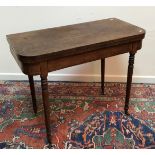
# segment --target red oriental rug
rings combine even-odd
[[[128,118],[124,113],[123,109],[124,107],[125,91],[126,85],[123,83],[105,83],[105,96],[101,95],[100,83],[60,82],[49,82],[49,87],[51,110],[51,120],[55,123],[51,124],[51,132],[52,136],[53,148],[80,148],[78,149],[87,148],[105,149],[112,148],[155,148],[155,85],[151,84],[132,84],[130,104],[130,115]],[[40,82],[35,82],[38,108],[38,114],[34,116],[29,87],[29,83],[26,81],[1,81],[0,84],[0,149],[7,148],[5,149],[14,148],[18,149],[33,148],[47,148],[46,132],[44,122],[42,100]]]

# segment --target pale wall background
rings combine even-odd
[[[23,75],[15,61],[10,53],[8,44],[5,37],[6,34],[28,31],[52,27],[60,26],[77,23],[96,20],[112,17],[116,17],[134,24],[143,28],[146,30],[146,36],[143,42],[143,48],[136,54],[135,61],[135,66],[134,71],[133,82],[139,82],[155,83],[155,7],[0,7],[0,80],[21,80],[27,80],[27,76]],[[49,74],[49,80],[78,81],[100,81],[100,61],[97,61],[53,72]],[[121,82],[126,81],[126,77],[128,60],[128,53],[123,55],[117,56],[106,59],[106,81],[119,81]]]

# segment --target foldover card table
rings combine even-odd
[[[37,109],[35,91],[33,76],[40,75],[41,79],[42,95],[44,111],[47,139],[50,148],[52,143],[51,130],[49,98],[48,85],[47,77],[49,72],[55,71],[61,69],[68,67],[85,63],[97,60],[101,60],[101,90],[104,95],[104,85],[105,63],[105,58],[114,56],[119,55],[125,53],[129,53],[129,60],[127,76],[127,81],[125,103],[124,109],[126,114],[128,115],[130,92],[132,80],[134,57],[137,50],[141,49],[143,39],[145,35],[145,30],[141,28],[123,21],[116,18],[110,18],[101,20],[88,22],[77,24],[59,27],[45,29],[21,33],[7,35],[7,40],[8,40],[11,52],[19,66],[24,74],[28,75],[30,86],[33,105],[34,112],[37,113]]]

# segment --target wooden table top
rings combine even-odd
[[[141,28],[123,21],[115,18],[106,19],[95,21],[83,23],[71,25],[59,27],[45,29],[27,32],[7,35],[7,39],[12,50],[18,57],[18,58],[22,60],[26,59],[32,61],[39,59],[46,59],[53,58],[53,59],[66,56],[78,54],[89,51],[100,49],[107,47],[135,41],[138,40],[143,39],[145,34],[145,30]]]

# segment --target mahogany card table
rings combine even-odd
[[[105,58],[114,56],[119,55],[125,53],[129,53],[129,59],[127,76],[127,80],[125,101],[124,112],[128,115],[130,92],[131,87],[133,70],[134,58],[135,54],[142,46],[142,41],[145,35],[145,30],[141,28],[116,18],[110,18],[108,19],[100,20],[65,26],[45,29],[21,33],[7,35],[7,39],[10,47],[11,52],[19,66],[24,74],[28,75],[30,85],[33,107],[35,113],[37,113],[36,97],[33,76],[40,75],[41,79],[42,95],[44,111],[47,139],[50,148],[52,144],[51,130],[49,98],[47,77],[49,72],[50,72],[68,67],[85,63],[97,60],[101,60],[101,90],[104,95],[104,86],[105,64]]]

